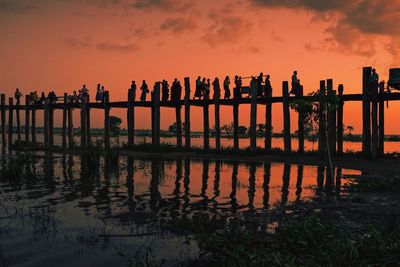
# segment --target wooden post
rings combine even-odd
[[[378,143],[379,150],[378,154],[381,158],[384,154],[384,143],[385,131],[384,126],[385,128],[384,117],[384,108],[385,110],[384,103],[384,99],[383,101],[384,93],[384,89],[385,83],[383,82],[381,82],[379,86],[379,145]]]
[[[87,98],[82,96],[81,101],[80,119],[81,121],[81,132],[80,130],[81,136],[81,148],[83,148],[83,149],[87,147],[87,107],[86,102],[87,104]]]
[[[363,105],[362,103],[363,117],[363,133],[362,138],[363,142],[362,147],[363,156],[366,160],[371,158],[371,125],[370,102],[370,95],[371,89],[370,91],[371,72],[372,68],[370,67],[364,67],[363,70],[363,88],[362,93],[363,91],[362,97]]]
[[[329,104],[328,109],[327,117],[328,135],[328,140],[329,148],[331,155],[335,155],[336,153],[336,109],[333,104]],[[336,95],[336,92],[333,91],[333,80],[328,78],[327,83],[327,94],[329,97],[329,99],[333,99]]]
[[[4,148],[6,145],[6,111],[5,104],[6,106],[5,99],[5,94],[1,94],[1,122],[2,140],[2,144]]]
[[[64,93],[63,103],[64,103],[63,111],[62,126],[62,148],[65,149],[66,149],[67,143],[67,136],[66,138],[67,130],[67,118],[68,112],[67,108],[68,102],[68,97],[67,93]]]
[[[127,116],[128,136],[128,146],[131,150],[133,148],[134,144],[134,93],[135,93],[133,89],[129,89],[128,92],[128,105]]]
[[[181,110],[181,106],[179,102],[179,100],[178,99],[175,107],[176,119],[176,126],[177,142],[177,146],[178,148],[182,148],[182,125]]]
[[[48,127],[49,125],[49,146],[52,147],[53,147],[54,143],[54,108],[51,106],[49,106],[49,113],[48,117],[49,121]]]
[[[250,120],[250,127],[249,131],[250,135],[250,151],[254,153],[256,152],[257,146],[256,140],[257,134],[257,128],[256,130],[257,124],[257,88],[250,88],[251,92],[251,101]]]
[[[73,114],[72,103],[69,103],[67,104],[68,108],[68,145],[69,149],[73,149],[74,147],[74,137]]]
[[[28,146],[29,143],[29,136],[30,118],[30,96],[28,93],[25,97],[25,141]]]
[[[266,105],[265,124],[265,149],[267,153],[271,152],[272,144],[272,104],[271,100],[272,94],[272,90],[271,92],[270,90],[269,95],[266,99]]]
[[[33,145],[36,145],[36,109],[32,108],[32,113],[31,111],[32,118],[31,133],[32,137],[32,141]]]
[[[9,150],[12,147],[13,143],[13,109],[14,109],[13,104],[13,99],[11,96],[9,99],[9,115],[8,132],[8,144]]]
[[[49,112],[48,99],[45,99],[43,115],[44,115],[44,145],[45,147],[49,147]]]
[[[323,100],[322,99],[319,103],[319,119],[318,140],[318,153],[321,158],[325,157],[325,152],[326,148],[325,141],[326,143],[325,132],[325,121],[326,123],[324,110],[325,108],[325,104]],[[325,96],[325,81],[321,79],[320,84],[320,96],[321,98]]]
[[[154,122],[153,131],[153,137],[154,135],[153,145],[158,146],[160,145],[160,82],[156,82],[154,87],[153,96],[153,102],[154,112],[153,117],[154,115],[153,124]]]
[[[185,96],[184,100],[185,108],[185,146],[186,150],[190,150],[191,146],[190,133],[191,132],[190,125],[190,79],[191,78],[187,77],[184,79],[185,87]]]
[[[378,128],[378,84],[376,83],[377,84],[372,84],[371,88],[372,92],[372,107],[371,118],[372,134],[371,157],[372,159],[376,159],[378,155],[378,137],[379,133]]]
[[[343,108],[344,104],[343,99],[343,86],[341,83],[338,87],[339,100],[337,114],[337,155],[340,156],[343,154],[343,133],[344,129],[343,120]]]
[[[301,109],[298,114],[298,152],[300,153],[304,153],[304,136],[305,138],[304,129],[304,113]],[[301,89],[298,96],[303,97],[303,86],[301,86]]]
[[[110,116],[109,97],[109,91],[105,91],[105,98],[104,109],[105,113],[104,124],[104,137],[105,149],[110,149]]]
[[[282,85],[283,105],[284,125],[284,152],[286,153],[290,153],[291,151],[291,141],[290,122],[289,99],[289,94],[288,87],[289,89],[288,82],[284,81]]]
[[[21,141],[21,127],[20,122],[21,124],[20,119],[20,111],[19,106],[20,108],[20,104],[21,103],[17,102],[15,107],[16,113],[16,124],[17,136],[17,140],[19,144]]]
[[[205,98],[204,100],[203,98],[203,145],[205,150],[209,150],[209,98]]]
[[[220,98],[220,90],[215,90],[214,93],[214,99],[215,117],[215,136],[216,146],[216,150],[219,151],[221,150],[221,138],[220,119],[220,106],[219,102]]]
[[[91,120],[90,116],[91,110],[89,105],[90,101],[90,98],[88,94],[87,98],[86,107],[86,128],[87,142],[87,146],[90,147],[91,147],[92,144],[91,139]]]
[[[233,114],[234,138],[234,149],[237,150],[239,149],[239,129],[238,131],[239,125],[239,98],[238,96],[239,92],[236,95],[234,94]]]

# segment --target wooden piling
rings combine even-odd
[[[91,109],[89,105],[90,103],[90,98],[88,94],[87,98],[86,107],[86,130],[87,146],[90,147],[91,147],[92,143],[91,136]]]
[[[135,93],[133,89],[129,89],[128,92],[128,105],[127,116],[128,136],[128,146],[131,150],[134,146],[134,95]]]
[[[185,77],[184,81],[185,85],[185,96],[184,100],[185,110],[185,146],[186,150],[190,150],[191,146],[190,134],[191,130],[190,125],[190,79],[189,77]]]
[[[378,154],[381,158],[384,154],[384,146],[385,130],[384,113],[384,109],[385,109],[383,97],[384,97],[384,89],[385,83],[383,82],[382,81],[379,85],[379,138],[378,145],[379,149]]]
[[[328,140],[329,148],[331,155],[336,155],[336,108],[334,103],[330,103],[327,105],[328,109],[327,117],[328,135]],[[333,80],[328,78],[327,83],[327,94],[330,100],[334,99],[336,95],[336,93],[333,89]]]
[[[236,95],[234,94],[233,114],[233,124],[234,130],[233,128],[234,136],[234,149],[237,150],[239,149],[239,109],[239,100],[238,95]],[[239,92],[238,93],[239,95]]]
[[[16,123],[17,139],[18,143],[22,142],[21,141],[21,127],[20,114],[20,110],[19,108],[20,104],[21,103],[17,102],[15,107],[16,117]]]
[[[363,123],[362,142],[363,140],[362,147],[362,151],[364,159],[371,159],[371,119],[370,96],[371,88],[370,84],[372,67],[363,67],[363,88],[362,93],[363,91],[362,98]]]
[[[269,95],[266,100],[265,127],[265,149],[267,153],[271,152],[272,144],[272,104],[271,99],[272,95],[272,91],[268,93],[270,94]]]
[[[343,155],[343,133],[344,129],[343,118],[343,108],[344,104],[343,99],[343,84],[340,84],[338,87],[338,93],[339,97],[338,101],[337,118],[337,155],[339,156]]]
[[[215,134],[216,150],[219,151],[221,150],[221,138],[220,119],[220,102],[219,104],[220,96],[220,92],[221,91],[218,90],[214,91],[215,97],[214,95],[215,121]]]
[[[282,84],[283,105],[284,125],[284,152],[286,153],[290,153],[291,151],[291,139],[290,124],[290,120],[289,99],[289,89],[288,82],[284,81]]]
[[[32,144],[35,145],[36,143],[36,109],[32,108],[31,115],[32,116],[31,127]]]
[[[1,122],[2,140],[2,144],[4,148],[6,145],[6,110],[5,104],[6,106],[5,99],[5,94],[1,94]]]
[[[69,149],[73,149],[74,147],[74,137],[73,114],[72,103],[68,103],[67,106],[68,110],[67,108],[68,117],[67,115],[68,121],[68,145]]]
[[[64,93],[63,104],[64,102],[63,110],[62,127],[62,148],[65,149],[66,149],[67,143],[67,135],[66,137],[67,129],[67,118],[68,112],[67,108],[68,102],[68,97],[67,93]]]
[[[13,121],[13,108],[14,110],[13,103],[13,99],[11,96],[9,99],[9,115],[8,132],[8,144],[9,150],[12,147],[13,143],[13,126],[14,128]]]
[[[378,126],[378,84],[374,85],[374,83],[371,87],[371,98],[372,102],[371,119],[371,124],[372,128],[371,137],[372,141],[371,146],[371,157],[372,159],[376,159],[378,155],[378,137],[379,133]]]
[[[178,148],[182,148],[182,125],[181,110],[181,106],[178,102],[175,107],[176,123],[176,128],[177,146]]]
[[[153,117],[154,115],[153,124],[154,122],[153,129],[153,137],[154,137],[153,141],[153,145],[158,146],[160,145],[160,82],[157,82],[154,87],[153,96],[154,97],[153,102],[154,112]]]
[[[49,146],[49,110],[48,99],[46,99],[44,105],[44,109],[43,113],[44,117],[44,146],[48,148]]]
[[[26,144],[29,144],[29,137],[30,117],[30,96],[28,93],[25,97],[25,131],[25,140]]]
[[[257,134],[257,92],[258,88],[251,88],[251,98],[250,117],[250,127],[249,131],[250,137],[250,151],[254,153],[256,152],[257,146],[256,140]]]
[[[49,146],[52,147],[53,147],[54,143],[54,108],[51,106],[49,106],[49,118],[48,116],[49,122]]]
[[[81,148],[87,148],[87,107],[87,99],[85,96],[81,98],[81,104],[80,117],[81,127],[80,131],[81,139]]]
[[[326,145],[325,144],[326,140],[325,135],[325,124],[326,120],[325,115],[325,106],[326,106],[323,99],[322,99],[325,95],[326,94],[325,89],[325,81],[321,79],[320,83],[320,87],[319,92],[321,100],[320,100],[319,105],[319,109],[318,113],[319,119],[318,127],[319,125],[318,132],[318,153],[321,159],[325,156]]]
[[[300,153],[304,153],[304,136],[305,138],[304,127],[305,120],[304,115],[304,111],[300,110],[298,113],[298,152]],[[303,87],[302,85],[299,94],[300,97],[303,97]]]
[[[105,149],[109,150],[110,148],[110,116],[109,97],[109,91],[105,91],[105,95],[104,112],[104,139]]]
[[[205,98],[203,101],[203,145],[205,150],[209,150],[209,98]]]

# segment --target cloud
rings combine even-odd
[[[106,51],[122,53],[129,53],[138,51],[140,48],[140,46],[138,44],[134,43],[120,44],[107,42],[101,42],[96,45],[97,50]]]
[[[160,25],[160,29],[164,31],[169,31],[175,34],[181,34],[184,32],[189,32],[193,30],[197,27],[197,25],[193,17],[186,18],[182,17],[177,17],[175,18],[168,18]]]
[[[19,1],[15,0],[13,1],[0,1],[0,13],[24,13],[28,11],[30,11],[37,8],[38,7],[30,3],[17,2]]]
[[[68,46],[75,48],[84,48],[91,47],[92,45],[91,41],[91,37],[89,35],[82,40],[75,38],[67,38],[64,40],[64,44],[65,44]]]
[[[191,0],[137,0],[132,4],[127,6],[130,6],[139,9],[158,9],[172,11],[180,11],[180,12],[189,10],[195,6],[195,2]]]

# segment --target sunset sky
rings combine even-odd
[[[344,83],[345,93],[361,93],[362,66],[374,66],[378,71],[381,80],[387,80],[389,67],[400,67],[400,0],[212,0],[195,1],[181,0],[0,0],[0,91],[11,95],[17,86],[25,93],[33,90],[42,91],[55,90],[58,95],[80,89],[84,83],[94,92],[97,83],[102,83],[110,92],[110,100],[126,100],[130,80],[147,80],[151,88],[156,80],[191,77],[192,85],[198,75],[212,78],[237,75],[247,76],[261,72],[270,73],[275,95],[281,95],[282,80],[289,80],[293,70],[297,70],[306,93],[316,90],[321,79],[333,78],[335,89],[339,83]],[[361,103],[345,105],[345,125],[353,125],[356,133],[361,131]],[[386,120],[386,133],[400,133],[398,118],[400,104],[391,103]],[[142,109],[136,113],[136,128],[150,128],[150,111]],[[274,106],[273,121],[274,130],[279,131],[282,127],[282,110],[280,105]],[[201,110],[194,108],[192,114],[193,130],[202,129]],[[162,129],[174,122],[174,117],[162,109]],[[232,121],[232,108],[223,108],[222,113],[222,124]],[[249,117],[248,106],[241,109],[241,124],[248,125]],[[96,128],[102,125],[102,112],[94,112],[93,124]],[[263,123],[264,107],[259,106],[259,123]],[[125,117],[126,111],[112,110],[112,114]],[[211,126],[215,125],[211,118]]]

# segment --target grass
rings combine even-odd
[[[362,193],[370,192],[379,193],[400,193],[400,175],[394,175],[392,176],[383,177],[369,176],[363,176],[353,179],[345,186],[345,190],[353,193],[357,192]]]

